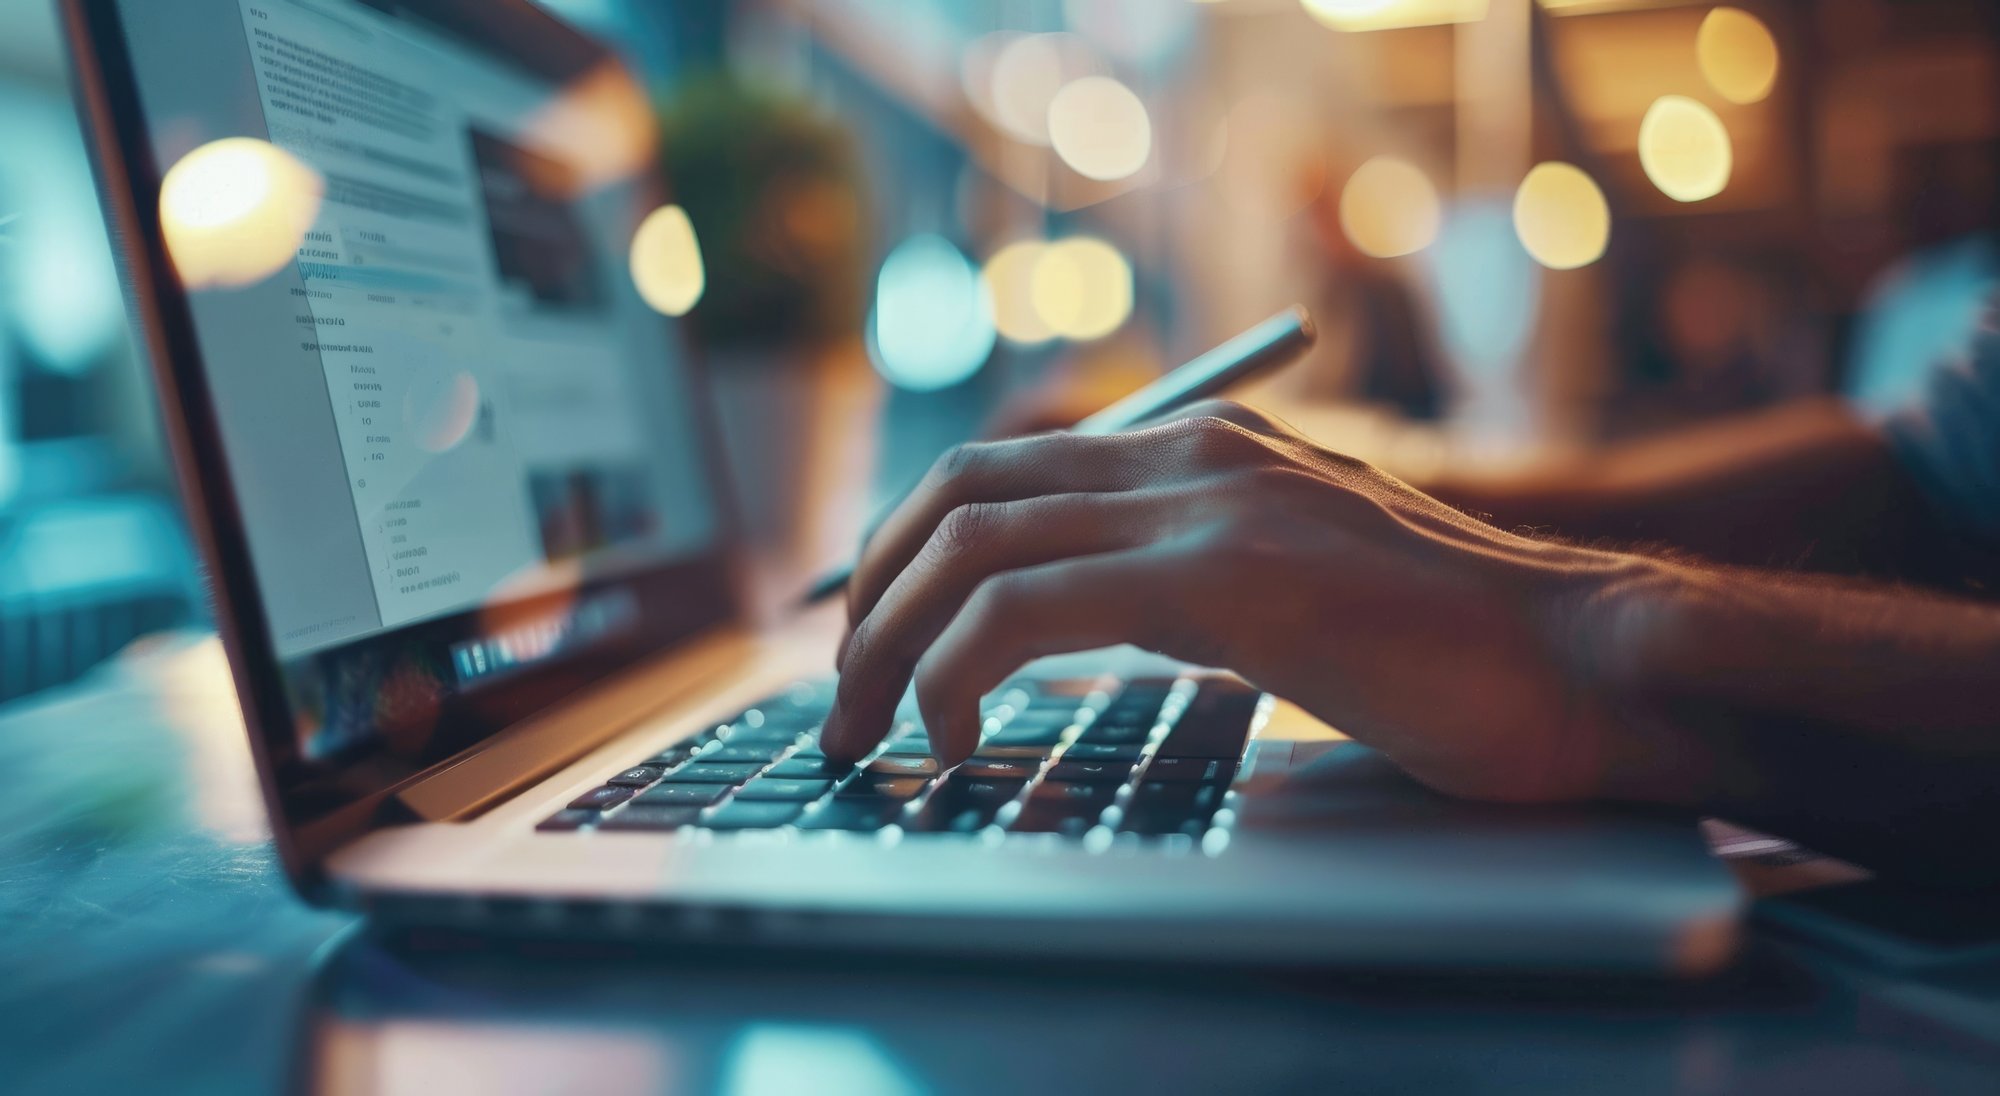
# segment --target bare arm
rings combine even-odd
[[[1584,540],[1668,545],[1722,563],[1892,577],[1933,578],[1946,569],[1938,547],[1946,540],[1926,504],[1881,437],[1833,400],[1813,400],[1681,431],[1670,437],[1625,445],[1564,466],[1513,477],[1460,476],[1422,485],[1428,493],[1508,528],[1527,528]]]
[[[1244,409],[1222,405],[1187,421],[1107,439],[1054,435],[960,448],[941,462],[868,543],[850,590],[851,633],[838,658],[842,680],[821,743],[832,758],[859,758],[880,740],[910,681],[942,762],[962,762],[980,743],[978,699],[1034,657],[1125,642],[1238,672],[1380,751],[1426,784],[1449,794],[1502,802],[1614,800],[1675,805],[1752,824],[1878,868],[1947,884],[2000,887],[2000,608],[1883,587],[1698,565],[1522,537],[1481,522]]]
[[[1579,679],[1609,698],[1619,715],[1605,769],[1605,793],[1613,798],[1672,803],[1777,832],[1860,863],[1942,886],[2000,886],[2000,608],[1873,585],[1661,564],[1634,580],[1610,585],[1577,621]]]

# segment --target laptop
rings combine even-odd
[[[1737,932],[1739,892],[1687,819],[1599,812],[1504,810],[1442,801],[1353,744],[1318,757],[1271,726],[1276,701],[1232,677],[1125,649],[1031,665],[985,701],[985,739],[970,762],[941,774],[912,711],[861,766],[834,765],[816,746],[839,611],[806,609],[777,624],[748,624],[710,413],[674,318],[701,291],[697,244],[670,206],[645,97],[608,49],[521,0],[64,0],[78,91],[137,326],[143,333],[284,866],[303,897],[396,923],[688,944],[1169,961],[1702,973],[1727,961]]]

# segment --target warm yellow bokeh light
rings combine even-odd
[[[1401,28],[1478,21],[1486,15],[1489,0],[1300,0],[1304,10],[1316,20],[1333,29],[1350,32]]]
[[[1080,341],[1099,338],[1119,328],[1130,315],[1133,302],[1132,269],[1114,246],[1098,238],[1075,237],[1048,244],[1034,265],[1030,296],[1036,313],[1049,329],[1067,338]]]
[[[1585,266],[1601,258],[1608,244],[1611,224],[1608,205],[1601,189],[1585,172],[1570,163],[1548,162],[1533,167],[1517,190],[1513,207],[1514,228],[1523,246],[1534,259],[1550,269],[1567,270]]]
[[[1039,240],[1023,240],[1006,245],[989,258],[981,274],[992,302],[994,324],[1000,336],[1012,343],[1023,345],[1039,344],[1055,337],[1056,331],[1044,320],[1036,309],[1034,298],[1034,276],[1037,265],[1047,249],[1047,244]]]
[[[697,239],[691,222],[683,208],[677,205],[666,205],[650,213],[642,222],[632,238],[629,261],[633,281],[643,300],[655,310],[669,316],[682,316],[694,307],[705,291],[705,273]]]
[[[1641,164],[1649,179],[1667,196],[1679,202],[1697,202],[1717,195],[1727,186],[1733,167],[1733,153],[1728,131],[1715,112],[1701,102],[1682,96],[1668,95],[1653,102],[1640,125],[1638,149]]]
[[[1054,34],[1035,34],[1017,37],[1005,43],[992,61],[990,99],[995,122],[1004,130],[1019,140],[1044,145],[1048,143],[1048,113],[1051,102],[1064,84],[1065,64],[1061,41]]]
[[[605,60],[564,84],[557,93],[525,118],[520,139],[528,147],[543,149],[561,161],[562,171],[528,180],[551,196],[566,198],[636,177],[647,169],[657,152],[659,127],[648,92],[622,64]]]
[[[1753,15],[1740,9],[1724,6],[1711,10],[1700,25],[1697,37],[1697,57],[1703,75],[1716,92],[1731,102],[1739,104],[1755,103],[1767,97],[1775,84],[1779,68],[1779,54],[1776,42],[1769,29]]]
[[[318,213],[325,185],[319,173],[287,152],[261,139],[238,137],[215,141],[190,151],[167,172],[161,185],[160,210],[163,236],[180,278],[188,288],[241,286],[256,283],[284,268],[295,258]]]
[[[1047,127],[1050,143],[1062,160],[1077,173],[1101,182],[1130,177],[1146,164],[1152,145],[1151,124],[1142,101],[1128,87],[1109,77],[1090,76],[1067,83],[1050,102]]]
[[[1377,156],[1362,164],[1348,180],[1339,200],[1339,216],[1344,233],[1358,250],[1377,259],[1404,256],[1420,251],[1436,239],[1442,217],[1438,195],[1429,178],[1412,163],[1389,156]]]

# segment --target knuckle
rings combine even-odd
[[[1189,419],[1183,435],[1188,459],[1198,468],[1225,468],[1236,467],[1265,453],[1265,448],[1255,435],[1225,418],[1214,416],[1201,416]]]
[[[1021,595],[1021,579],[1012,573],[1003,573],[988,577],[980,583],[966,603],[964,610],[969,624],[975,628],[984,629],[994,626],[1009,607],[1017,602]]]
[[[937,553],[945,555],[961,552],[977,545],[982,535],[1000,516],[1000,505],[991,503],[973,502],[954,507],[940,522],[932,539],[932,544]]]
[[[931,468],[930,479],[937,484],[945,484],[965,478],[975,472],[984,462],[987,448],[983,443],[969,442],[953,446],[938,457]]]

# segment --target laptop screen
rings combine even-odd
[[[521,5],[328,0],[117,0],[142,133],[125,135],[154,161],[158,231],[183,291],[228,488],[209,510],[227,506],[247,550],[258,638],[283,684],[288,726],[262,729],[281,790],[306,817],[418,771],[727,611],[709,565],[719,560],[720,516],[707,471],[693,386],[667,312],[699,293],[699,260],[653,175],[653,132],[642,93],[602,52]]]

